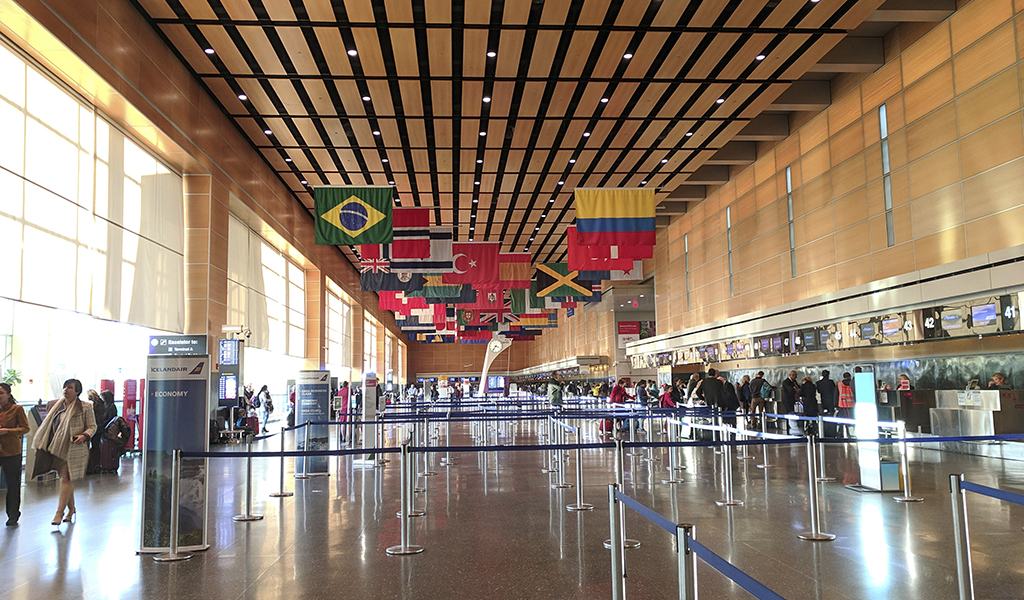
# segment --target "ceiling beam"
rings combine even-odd
[[[667,200],[656,206],[656,216],[667,215],[682,215],[686,213],[689,205],[688,202],[680,200]]]
[[[698,202],[703,201],[706,197],[706,188],[702,185],[680,185],[668,195],[667,200],[683,200],[691,202]]]
[[[749,165],[756,161],[756,144],[753,142],[746,142],[730,141],[724,145],[712,156],[703,163],[706,165]]]
[[[873,72],[884,64],[883,38],[878,37],[845,37],[817,63],[810,68],[807,72],[841,73]]]
[[[685,185],[721,185],[729,182],[729,168],[726,166],[706,165],[700,167],[695,171],[687,176],[683,183]]]
[[[668,227],[671,223],[672,217],[667,215],[665,216],[655,216],[655,224],[656,228],[663,228]]]
[[[942,22],[956,11],[956,0],[887,0],[865,20],[867,21],[884,22]]]
[[[772,111],[799,111],[820,112],[826,109],[831,103],[831,94],[829,81],[799,81],[795,82],[772,102],[766,109]]]
[[[750,121],[738,134],[733,137],[733,141],[748,141],[752,142],[765,141],[780,141],[789,136],[789,119],[787,114],[777,113],[762,113]]]

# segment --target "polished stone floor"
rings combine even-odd
[[[608,537],[607,485],[612,479],[612,453],[607,450],[585,450],[585,501],[596,505],[594,512],[570,513],[564,507],[576,500],[576,490],[551,490],[540,452],[463,453],[457,466],[439,467],[437,455],[430,459],[438,475],[419,480],[426,489],[416,500],[427,516],[415,520],[417,542],[427,549],[421,555],[388,557],[384,549],[400,542],[398,456],[383,470],[354,467],[351,458],[331,458],[331,477],[295,481],[289,464],[286,487],[297,494],[283,500],[267,496],[278,488],[278,459],[257,459],[254,509],[266,519],[246,524],[230,520],[243,506],[244,460],[210,459],[210,549],[183,563],[158,564],[138,554],[140,459],[124,458],[121,475],[91,475],[77,486],[78,522],[55,529],[50,525],[58,489],[56,483],[31,483],[25,488],[21,526],[0,531],[0,598],[217,598],[435,598],[610,598],[610,559],[601,542]],[[772,469],[757,469],[758,460],[733,460],[735,496],[744,506],[723,509],[713,502],[722,497],[722,456],[705,447],[681,450],[684,483],[664,485],[665,463],[627,459],[626,492],[673,522],[692,522],[702,543],[787,599],[941,599],[957,597],[948,474],[963,471],[971,481],[1019,493],[1024,491],[1024,463],[918,449],[911,451],[914,491],[927,499],[921,504],[900,504],[888,493],[858,493],[842,486],[857,481],[854,447],[833,445],[826,449],[826,468],[841,481],[820,485],[823,530],[837,535],[835,542],[813,543],[795,537],[809,528],[805,446],[771,446]],[[968,499],[977,599],[1024,598],[1024,508],[971,494]],[[642,547],[627,552],[627,597],[632,598],[677,598],[676,566],[671,536],[627,510],[626,536],[642,540]],[[700,599],[752,597],[703,563],[697,567]],[[537,442],[536,421],[517,426],[515,444]],[[473,444],[468,424],[453,426],[453,443]],[[261,443],[269,450],[280,447],[276,439]]]

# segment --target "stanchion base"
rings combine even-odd
[[[716,449],[712,452],[716,455],[720,455],[724,452],[723,451],[719,449]]]
[[[420,473],[419,476],[436,476],[438,473],[435,471],[425,471],[427,472]]]
[[[277,493],[272,493],[268,495],[271,497],[290,497],[294,495],[293,492],[275,492]]]
[[[153,560],[157,562],[173,562],[191,559],[193,557],[193,553],[187,552],[184,553],[180,552],[173,553],[169,552],[167,553],[160,554],[153,556]]]
[[[420,494],[425,492],[427,490],[424,488],[420,487],[416,487],[413,489],[414,493]]]
[[[408,546],[397,546],[388,547],[385,551],[387,555],[395,556],[408,555],[422,553],[425,549],[421,546],[414,545]]]
[[[893,499],[898,502],[923,502],[925,498],[919,497],[914,497],[898,496]]]
[[[751,460],[755,458],[752,456],[740,456],[736,458],[739,460]]]
[[[671,468],[672,469],[677,471],[681,471],[686,470],[686,467],[684,466],[676,466]]]
[[[421,510],[414,510],[410,512],[409,517],[421,517],[425,515],[425,512]],[[399,510],[396,514],[397,517],[402,518],[403,514]]]
[[[720,500],[715,502],[719,506],[741,506],[744,504],[743,501],[733,500]]]
[[[548,469],[544,468],[540,470],[543,473],[557,473],[557,469]]]
[[[671,478],[673,479],[663,479],[660,481],[664,484],[674,484],[681,483],[684,481],[680,479]]]
[[[566,506],[567,510],[571,512],[575,512],[590,511],[594,510],[594,505],[589,504],[585,503],[575,503]]]
[[[232,517],[232,520],[236,522],[246,522],[262,520],[264,518],[263,515],[257,514],[251,514],[247,515],[236,515]]]
[[[293,477],[298,480],[303,480],[308,479],[311,477],[308,475],[298,474]]]
[[[640,452],[629,452],[625,454],[628,456],[640,456],[643,454]]]
[[[637,540],[631,539],[625,539],[623,545],[626,549],[633,549],[641,547],[641,542]],[[611,549],[611,539],[607,539],[602,543],[606,549]]]
[[[817,482],[832,482],[836,481],[836,478],[832,477],[818,477],[814,480]]]
[[[565,489],[572,488],[574,484],[564,483],[560,483],[558,484],[551,484],[551,489]]]
[[[311,478],[328,477],[330,476],[330,473],[309,473],[311,474],[307,474],[307,478]]]
[[[756,467],[758,468],[765,469],[770,468],[775,466],[776,465],[768,464],[757,464]]]
[[[660,462],[661,460],[660,458],[654,457],[645,457],[641,460],[648,462]]]
[[[817,533],[807,532],[809,533],[798,534],[798,538],[805,540],[812,541],[832,541],[836,539],[836,535],[832,534],[824,533]]]

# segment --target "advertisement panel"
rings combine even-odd
[[[157,356],[147,357],[148,387],[143,427],[143,471],[145,475],[142,502],[141,552],[167,552],[170,545],[171,477],[173,449],[189,452],[204,452],[208,450],[209,422],[210,356]],[[180,550],[198,550],[207,548],[207,459],[184,459],[181,466],[179,528],[178,542]]]
[[[617,321],[618,348],[625,348],[627,343],[640,340],[640,321]]]
[[[296,424],[311,422],[326,422],[330,420],[330,372],[321,370],[299,371],[296,381]],[[326,474],[328,470],[328,457],[324,456],[296,458],[295,472],[302,472],[303,460],[308,461],[304,473],[309,474]],[[309,432],[310,450],[329,450],[329,425],[312,425]],[[299,432],[296,436],[296,450],[301,451],[305,450],[305,432]]]

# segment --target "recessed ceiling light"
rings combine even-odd
[[[240,101],[246,101],[247,99],[247,95],[243,94],[241,94],[237,96]]]
[[[389,185],[395,185],[395,182],[393,181],[388,181]]]
[[[284,158],[285,162],[292,162],[292,159],[289,157]]]
[[[536,228],[535,226],[535,231],[539,231],[539,226],[537,226]]]
[[[489,51],[488,53],[487,51],[487,56],[492,58],[496,56],[496,52],[494,51]]]
[[[487,131],[482,131],[478,133],[482,137],[487,135],[486,132]]]
[[[390,161],[386,158],[383,158],[382,161],[382,163],[387,163]]]
[[[601,104],[602,103],[606,103],[609,102],[609,98],[605,97],[604,97],[600,99]]]
[[[550,203],[554,203],[555,201],[554,199],[550,199],[549,202]]]
[[[371,99],[371,97],[367,95],[363,96],[362,95],[362,100],[365,101],[370,101]]]
[[[307,181],[306,180],[302,180],[301,179],[300,184],[305,185],[307,185]]]
[[[470,229],[469,227],[470,231],[474,231],[475,229],[475,227],[470,227]]]
[[[642,185],[646,185],[648,182],[645,180],[644,180],[639,183]]]
[[[485,103],[487,103],[491,102],[491,98],[489,97],[483,97],[482,101]]]
[[[642,298],[645,296],[642,294],[640,294],[639,297]]]
[[[630,60],[633,56],[633,54],[629,53],[627,53],[623,55],[623,58],[628,60],[629,58]]]
[[[477,202],[478,204],[479,200],[474,198],[472,201],[472,203],[476,204]]]
[[[542,213],[542,218],[546,218],[547,214],[546,216],[546,213]]]
[[[718,104],[721,104],[725,102],[724,98],[720,98],[716,100],[717,105]]]
[[[475,185],[480,185],[480,182],[479,181],[475,181],[474,184]]]
[[[481,159],[477,159],[476,162],[478,164],[482,164],[483,162],[483,160]]]
[[[668,159],[663,159],[662,158],[661,163],[664,164],[668,163]]]
[[[686,132],[685,136],[687,137],[691,137],[693,134],[693,132]]]
[[[571,164],[575,164],[577,162],[576,159],[569,159],[568,163],[569,162]]]
[[[264,132],[266,135],[270,135],[272,134],[272,130],[268,129],[265,129]]]
[[[351,49],[347,51],[347,52],[349,56],[355,56],[357,55],[357,51],[355,49]]]
[[[564,183],[564,181],[559,181],[558,180],[557,185],[563,185]]]
[[[535,240],[536,239],[532,237],[528,239],[530,240],[528,241],[532,241],[531,242]]]
[[[372,132],[374,136],[378,136],[381,135],[380,131],[376,130],[375,130]]]
[[[761,54],[760,54],[755,57],[756,60],[761,61],[765,59],[766,57],[765,55]]]
[[[207,55],[213,55],[215,52],[213,48],[205,48],[204,51]]]
[[[470,237],[469,240],[470,242],[474,241],[473,237]]]

